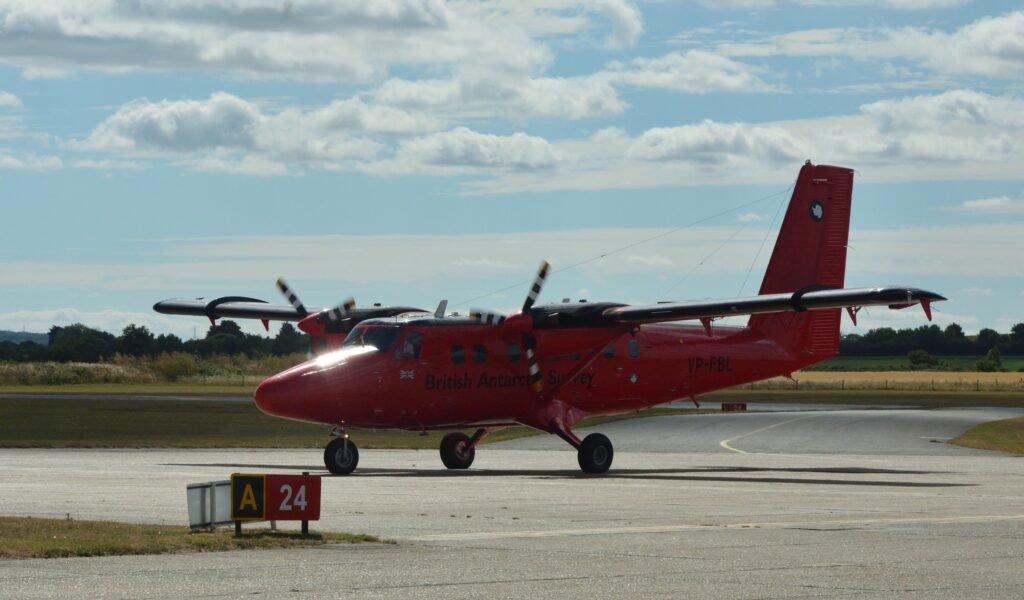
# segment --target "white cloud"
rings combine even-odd
[[[1024,120],[1017,115],[1024,111],[1024,102],[1014,96],[995,96],[969,90],[954,90],[944,93],[863,104],[859,112],[850,115],[759,123],[723,123],[707,120],[700,123],[649,129],[634,137],[619,128],[604,128],[589,138],[552,140],[565,158],[558,172],[539,176],[524,173],[501,173],[497,178],[467,183],[467,193],[502,193],[572,189],[607,189],[731,183],[741,171],[745,182],[790,182],[802,159],[856,167],[863,181],[901,181],[927,179],[1019,179],[1024,170]]]
[[[740,159],[750,159],[771,164],[791,162],[801,156],[801,142],[786,130],[778,127],[754,126],[738,123],[722,123],[706,120],[700,124],[668,128],[656,128],[645,131],[627,150],[627,156],[634,159],[656,161],[680,161],[711,165],[725,164]]]
[[[622,48],[633,45],[644,31],[643,15],[634,3],[624,0],[599,0],[595,3],[597,8],[608,16],[612,26],[612,31],[607,40],[607,45],[613,48]]]
[[[738,216],[737,221],[741,223],[750,223],[757,222],[763,220],[763,218],[761,215],[754,213],[746,213]]]
[[[520,132],[507,136],[502,136],[479,133],[463,126],[452,130],[402,141],[393,161],[385,161],[370,168],[375,172],[430,172],[440,167],[447,172],[482,169],[490,171],[541,171],[553,169],[562,161],[559,153],[547,140]]]
[[[72,166],[76,168],[106,170],[139,170],[145,168],[144,164],[139,162],[131,161],[102,160],[84,159],[80,159],[72,161]]]
[[[861,29],[855,28],[837,28],[795,31],[763,38],[721,44],[717,50],[728,56],[844,56],[867,60],[908,60],[938,73],[968,75],[980,75],[1000,79],[1024,79],[1024,12],[1018,11],[992,17],[985,17],[951,32],[914,27]]]
[[[204,170],[218,170],[232,173],[268,175],[286,172],[285,163],[308,164],[324,168],[338,168],[341,161],[372,157],[385,147],[383,143],[370,138],[430,131],[438,126],[432,118],[391,107],[367,105],[358,98],[334,101],[323,107],[309,109],[294,107],[272,110],[230,94],[216,93],[205,100],[134,101],[123,106],[97,126],[88,137],[73,144],[76,148],[142,156],[165,154],[186,156],[182,163]]]
[[[615,115],[624,111],[626,107],[606,78],[598,76],[559,78],[546,77],[536,78],[525,77],[519,78],[499,77],[486,73],[465,73],[454,79],[432,79],[418,80],[390,79],[372,94],[382,104],[414,109],[430,110],[446,116],[501,116],[517,119],[529,117],[563,118],[576,119]]]
[[[470,66],[502,73],[530,73],[550,63],[551,51],[533,36],[577,32],[592,27],[591,17],[599,16],[610,24],[609,44],[620,47],[635,42],[643,29],[642,17],[633,3],[625,0],[602,0],[598,3],[563,0],[516,2],[500,0],[485,3],[432,0],[378,0],[371,2],[312,0],[195,1],[99,0],[95,2],[0,0],[0,22],[4,22],[4,36],[0,37],[0,62],[22,69],[29,76],[61,76],[85,69],[117,73],[134,70],[203,70],[235,77],[343,81],[370,81],[384,77],[392,68],[411,66]]]
[[[63,166],[63,162],[60,157],[54,156],[41,156],[31,153],[24,154],[17,156],[4,153],[3,149],[0,149],[0,169],[26,170],[43,172],[47,171],[60,170]]]
[[[1001,128],[1006,127],[1024,128],[1024,101],[1016,97],[1001,97],[966,89],[946,91],[936,95],[922,95],[897,99],[884,100],[862,106],[861,111],[876,121],[884,131],[941,131],[960,126]]]
[[[0,107],[18,107],[22,105],[21,100],[15,95],[9,92],[4,91],[0,90]]]
[[[648,88],[666,89],[689,93],[700,94],[722,91],[743,92],[762,92],[774,89],[755,75],[753,68],[721,55],[701,50],[692,50],[685,52],[675,52],[654,58],[635,58],[626,65],[614,62],[604,74],[611,81],[621,85]]]
[[[240,158],[226,158],[218,156],[207,156],[199,159],[186,159],[181,163],[199,171],[225,173],[258,177],[280,176],[288,173],[287,165],[255,156],[244,156]]]
[[[898,10],[930,10],[957,7],[968,3],[972,0],[705,0],[701,3],[714,8],[738,8],[769,7],[787,4],[793,4],[813,6],[817,5],[830,7],[845,6],[876,6]]]
[[[966,201],[959,205],[951,207],[947,207],[945,210],[960,212],[982,214],[1024,214],[1024,199],[1013,199],[1004,196],[991,198]]]

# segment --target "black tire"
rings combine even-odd
[[[614,455],[613,447],[609,439],[601,433],[589,434],[583,441],[578,451],[578,459],[580,467],[584,472],[592,474],[600,474],[608,471],[612,463]]]
[[[468,469],[473,463],[475,456],[475,448],[469,446],[470,438],[466,434],[459,432],[454,432],[446,435],[442,440],[440,446],[440,452],[441,460],[448,469],[461,470]]]
[[[352,473],[355,469],[359,460],[359,455],[357,446],[352,440],[348,440],[341,438],[336,438],[326,446],[324,454],[324,462],[326,467],[332,474],[341,475],[346,475]]]

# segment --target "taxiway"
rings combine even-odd
[[[529,597],[576,598],[673,597],[794,598],[811,597],[1018,598],[1024,580],[1024,459],[938,444],[978,422],[1023,414],[1020,410],[969,409],[930,411],[818,411],[650,418],[602,426],[618,449],[612,474],[602,477],[580,475],[571,449],[543,437],[480,447],[473,470],[445,472],[434,451],[364,451],[358,475],[324,479],[323,518],[314,528],[370,533],[399,541],[397,545],[358,545],[287,551],[0,562],[0,589],[4,597],[180,598],[194,595],[393,598]],[[233,471],[322,472],[319,450],[4,450],[0,452],[0,505],[4,514],[184,523],[186,483],[224,478]]]

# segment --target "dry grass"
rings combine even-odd
[[[26,517],[0,517],[0,559],[17,559],[206,552],[246,549],[290,548],[337,543],[382,542],[378,538],[364,534],[324,533],[311,532],[307,538],[295,532],[260,530],[235,538],[232,533],[221,530],[213,533],[203,532],[192,533],[187,527],[121,523],[102,521],[57,520]]]
[[[117,384],[134,385],[154,385],[164,383],[181,383],[195,385],[216,385],[255,386],[260,380],[305,360],[305,355],[297,354],[279,357],[214,356],[207,359],[198,359],[184,352],[150,357],[129,357],[118,355],[108,362],[98,363],[65,363],[51,362],[29,363],[0,363],[0,386]]]
[[[739,389],[766,390],[818,390],[825,391],[848,390],[866,390],[945,391],[952,392],[981,391],[1024,392],[1024,373],[1014,372],[995,373],[914,371],[898,372],[845,372],[823,371],[801,371],[794,374],[794,379],[776,378],[745,386]]]

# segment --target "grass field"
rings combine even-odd
[[[155,383],[145,384],[101,383],[59,385],[0,385],[0,393],[19,394],[23,393],[54,394],[113,394],[136,395],[245,395],[252,396],[259,381],[254,379],[252,384],[246,385],[209,383]]]
[[[18,559],[176,553],[222,551],[245,549],[288,548],[342,543],[381,542],[378,538],[364,534],[324,533],[311,532],[307,538],[293,532],[261,530],[247,533],[238,539],[225,530],[192,533],[187,527],[120,523],[101,521],[62,520],[16,517],[0,517],[0,559]]]
[[[963,392],[915,390],[897,390],[881,391],[860,389],[832,390],[824,394],[818,390],[802,388],[798,390],[748,389],[743,388],[720,392],[701,397],[700,402],[718,401],[726,402],[805,404],[876,405],[907,406],[923,408],[989,407],[1007,407],[1024,408],[1024,394],[1016,392]]]
[[[808,369],[810,371],[872,371],[879,372],[911,370],[911,365],[906,356],[881,356],[871,357],[839,356],[823,362]],[[943,356],[939,357],[940,363],[939,371],[960,371],[971,372],[975,371],[977,362],[983,358],[982,356]],[[1020,372],[1024,367],[1024,356],[1002,356],[1003,368],[1011,372]]]
[[[1024,393],[1024,373],[1014,372],[987,373],[975,372],[898,371],[888,372],[868,372],[810,371],[806,370],[794,373],[794,380],[779,378],[759,382],[740,388],[750,390],[806,390],[829,391],[859,390],[884,392],[894,390],[936,392],[1011,392]]]
[[[961,436],[950,441],[950,443],[966,447],[987,450],[991,450],[1024,455],[1024,418],[1015,418],[978,425]]]
[[[275,418],[262,414],[252,403],[209,400],[120,399],[106,400],[16,398],[0,400],[0,447],[60,448],[65,447],[103,448],[107,447],[216,448],[252,447],[273,448],[322,448],[329,440],[327,427]],[[425,435],[413,432],[382,430],[352,430],[353,439],[361,449],[437,449],[443,433],[430,432]],[[514,427],[492,433],[484,441],[488,443],[541,434],[535,430],[524,427]],[[597,418],[586,422],[592,424],[625,418],[698,412],[673,409],[651,409],[618,417]]]

